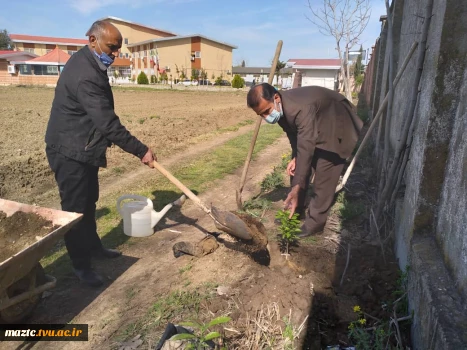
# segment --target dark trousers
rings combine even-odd
[[[316,148],[314,154],[312,161],[312,171],[310,175],[315,174],[314,183],[314,192],[310,200],[305,216],[305,221],[302,229],[306,232],[316,233],[321,231],[324,227],[331,207],[333,202],[335,191],[337,185],[345,163],[345,159],[342,159],[338,154],[320,149]],[[299,208],[304,206],[308,188],[300,194],[299,201]],[[307,178],[307,186],[310,182],[310,178]]]
[[[98,172],[98,167],[77,161],[69,158],[47,146],[46,153],[50,167],[54,173],[59,190],[62,210],[72,212],[82,213],[84,217],[65,234],[65,241],[66,247],[75,269],[91,268],[91,252],[103,248],[97,232],[95,215],[96,211],[96,205],[99,195]]]

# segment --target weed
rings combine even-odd
[[[354,344],[357,349],[368,350],[384,350],[391,335],[391,331],[387,322],[381,322],[368,329],[367,321],[363,312],[357,304],[353,309],[358,316],[358,320],[351,322],[348,327],[348,337],[355,342]]]
[[[153,318],[156,327],[169,321],[173,322],[175,319],[180,317],[183,312],[187,312],[190,314],[198,315],[201,303],[209,298],[208,294],[197,292],[199,291],[177,291],[171,293],[166,297],[156,302],[152,307],[150,314],[152,320]]]
[[[262,198],[254,198],[246,201],[243,206],[243,210],[248,214],[254,217],[258,218],[262,218],[267,210],[271,209],[272,205],[272,203],[270,200]]]
[[[162,118],[158,115],[154,115],[150,116],[151,121],[153,119],[158,119]]]
[[[129,288],[126,292],[126,296],[128,300],[129,300],[133,299],[136,294],[137,294],[138,290],[137,290],[133,287]]]
[[[116,174],[120,174],[119,175],[123,173],[124,171],[125,170],[120,167],[115,167],[114,169],[113,167],[111,171]]]
[[[193,267],[192,264],[189,264],[179,269],[179,273],[182,274],[185,272],[190,271],[192,268]]]
[[[281,159],[281,163],[279,167],[280,169],[285,170],[287,169],[287,166],[291,160],[291,153],[286,153],[282,155]]]
[[[144,118],[140,118],[138,121],[139,124],[143,124],[144,123],[146,119]]]
[[[208,342],[217,339],[222,339],[222,335],[216,331],[209,331],[209,328],[230,322],[232,318],[225,316],[215,318],[207,323],[200,323],[195,321],[187,322],[181,322],[180,325],[185,327],[189,327],[197,332],[191,333],[185,333],[174,335],[170,340],[189,340],[189,342],[185,348],[186,349],[195,349],[197,350],[206,349],[206,347],[210,348]]]
[[[347,201],[345,197],[345,192],[341,192],[338,196],[335,204],[331,210],[331,213],[336,214],[344,221],[349,220],[363,213],[365,209],[364,205],[362,203],[358,202],[355,203]]]
[[[261,185],[261,191],[264,192],[269,192],[277,188],[285,186],[284,185],[284,181],[282,172],[280,168],[278,167],[274,167],[273,172],[269,174],[262,180]]]
[[[300,227],[299,229],[300,224],[300,220],[298,218],[298,214],[296,213],[289,219],[290,212],[281,210],[279,210],[276,215],[276,218],[280,219],[281,224],[279,228],[281,235],[281,242],[284,247],[285,245],[285,254],[288,255],[289,253],[289,245],[293,243],[297,240],[297,234],[301,232]]]

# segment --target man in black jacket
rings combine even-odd
[[[118,29],[109,22],[97,21],[91,27],[87,33],[90,43],[70,58],[63,70],[58,81],[45,137],[47,157],[59,188],[62,210],[66,211],[82,213],[84,217],[65,234],[65,242],[76,275],[85,283],[92,286],[102,285],[102,278],[91,268],[91,258],[114,258],[121,255],[120,251],[104,248],[96,231],[96,204],[99,196],[98,167],[106,167],[106,149],[113,143],[127,152],[137,156],[145,164],[152,168],[156,158],[150,149],[133,136],[121,123],[114,111],[114,100],[106,70],[113,62],[121,47],[122,37]]]

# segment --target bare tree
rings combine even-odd
[[[334,37],[341,64],[341,71],[345,92],[347,99],[351,100],[350,75],[350,70],[348,62],[349,52],[359,41],[361,35],[367,26],[371,13],[370,0],[322,0],[322,8],[313,8],[311,0],[307,0],[309,8],[313,14],[313,18],[305,17],[318,27],[320,32],[324,35]]]

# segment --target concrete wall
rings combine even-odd
[[[430,0],[398,1],[399,5],[394,8],[395,32],[394,54],[397,59],[397,68],[402,63],[414,41],[420,41],[424,21],[431,18],[414,120],[414,136],[404,180],[405,192],[397,201],[395,222],[396,252],[401,268],[410,265],[409,286],[409,302],[414,314],[413,329],[413,349],[465,349],[467,342],[467,137],[467,23],[464,19],[467,8],[467,2],[455,0],[434,0],[432,14],[425,13]],[[393,113],[390,126],[390,141],[392,150],[396,149],[406,122],[417,72],[417,51],[414,55],[395,90]],[[381,76],[382,71],[378,68],[374,80],[376,84],[370,96],[364,97],[374,103],[372,107],[374,116],[385,94],[386,80]],[[372,58],[379,67],[387,65],[387,57],[382,49]],[[384,25],[380,41],[388,35]]]

